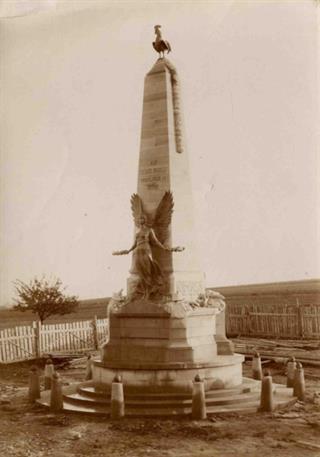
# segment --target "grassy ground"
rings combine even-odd
[[[307,380],[307,403],[299,403],[283,412],[246,415],[231,414],[218,416],[206,421],[193,421],[189,419],[164,420],[124,419],[120,421],[84,416],[58,414],[54,415],[44,409],[31,405],[27,401],[27,386],[30,363],[1,366],[0,374],[0,455],[26,457],[74,457],[79,456],[100,457],[104,456],[121,457],[227,457],[231,456],[248,457],[297,457],[320,456],[319,440],[320,430],[320,405],[313,402],[314,391],[320,391],[320,370],[315,369],[313,379]],[[64,383],[83,380],[85,364],[84,358],[70,366],[60,365],[59,371]],[[275,381],[284,383],[283,366],[274,364],[270,367]],[[250,374],[250,365],[244,364],[244,375]]]

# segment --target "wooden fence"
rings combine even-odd
[[[41,325],[40,322],[33,322],[33,324],[28,326],[18,326],[11,328],[0,330],[0,363],[6,363],[37,358],[45,354],[50,354],[79,353],[91,350],[96,349],[108,339],[108,319],[99,319],[95,318],[91,320],[53,324],[45,324]]]
[[[228,336],[235,336],[239,335],[246,336],[256,336],[276,338],[295,338],[315,339],[320,337],[320,304],[312,305],[302,305],[298,303],[297,305],[279,304],[227,304],[226,313],[226,328]]]
[[[0,330],[0,363],[4,363],[32,359],[48,354],[80,353],[96,349],[109,338],[108,318],[102,319],[95,318],[91,320],[41,325],[39,321],[27,326],[18,326]],[[226,328],[228,336],[257,336],[275,338],[287,338],[294,339],[298,338],[313,339],[320,338],[320,305],[256,304],[227,304],[226,313]]]

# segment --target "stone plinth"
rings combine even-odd
[[[136,302],[123,307],[120,312],[110,314],[110,339],[103,349],[103,363],[107,366],[112,365],[113,367],[142,366],[149,364],[168,367],[172,364],[177,365],[204,363],[212,361],[217,354],[217,346],[214,338],[215,330],[215,311],[209,308],[198,309],[193,311],[187,303],[176,302],[161,304]]]

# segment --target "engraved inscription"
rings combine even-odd
[[[140,161],[139,176],[139,182],[144,185],[151,190],[155,190],[159,188],[159,182],[166,182],[168,179],[168,173],[169,171],[168,166],[164,166],[163,161],[159,161],[156,159],[145,159]]]
[[[159,176],[150,176],[142,178],[141,177],[141,182],[153,182],[160,181],[161,179],[161,177]]]
[[[155,183],[150,183],[152,184],[148,184],[146,185],[149,190],[155,190],[159,189],[159,185]]]

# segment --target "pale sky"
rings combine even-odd
[[[84,298],[108,296],[126,285],[131,258],[116,258],[111,255],[112,250],[128,248],[132,244],[133,226],[130,211],[130,195],[136,191],[144,77],[158,57],[152,48],[154,24],[162,24],[163,36],[171,42],[173,52],[168,57],[176,66],[181,79],[187,145],[190,161],[200,262],[206,274],[207,286],[217,286],[315,278],[320,276],[319,219],[319,51],[316,1],[246,1],[114,2],[90,0],[9,1],[0,1],[1,26],[0,30],[1,140],[1,306],[11,302],[14,279],[28,281],[35,276],[54,275],[60,277],[70,292]]]

